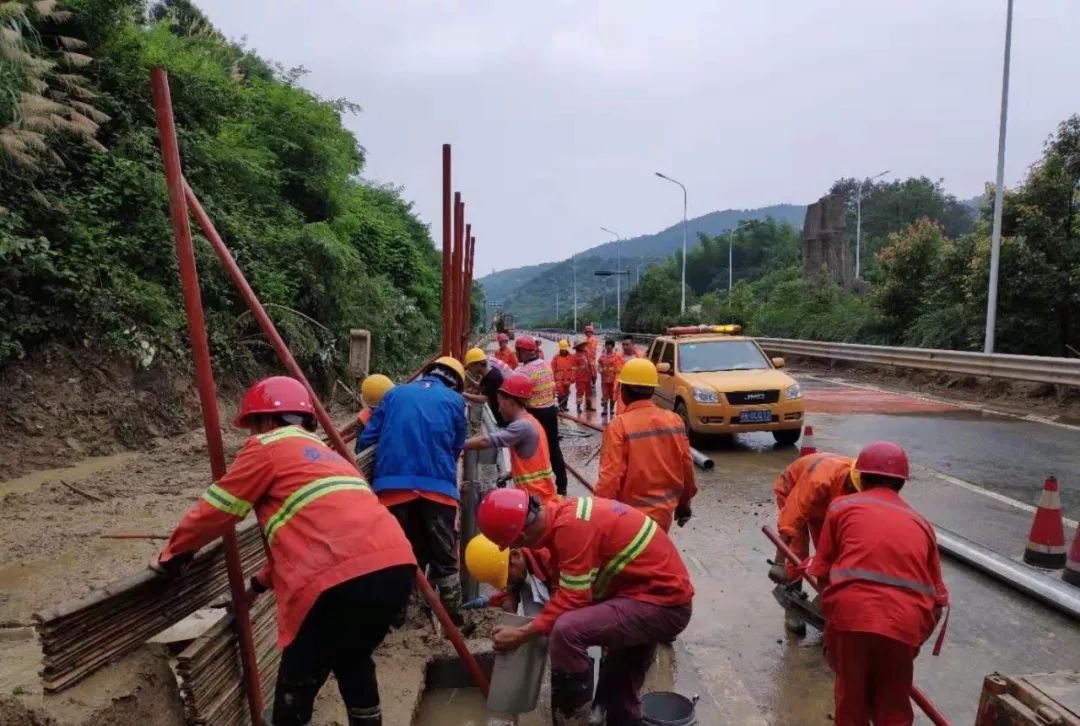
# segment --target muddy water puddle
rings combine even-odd
[[[433,689],[425,694],[418,713],[413,722],[415,726],[508,726],[515,723],[519,726],[547,726],[550,722],[550,717],[539,709],[530,713],[520,715],[516,722],[507,717],[489,713],[486,708],[486,700],[477,687],[450,689]]]
[[[137,452],[125,452],[112,455],[88,458],[77,463],[73,466],[36,471],[18,478],[8,480],[0,483],[0,499],[9,494],[22,494],[31,492],[52,481],[61,480],[78,480],[125,464],[137,456]]]

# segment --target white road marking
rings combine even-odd
[[[1021,414],[988,408],[970,403],[946,398],[931,396],[919,393],[889,389],[863,383],[857,383],[837,378],[831,378],[810,374],[796,374],[800,377],[845,386],[906,397],[922,401],[949,405],[963,409],[977,411],[987,414],[1055,426],[1080,432],[1080,425],[1064,423],[1049,417],[1040,416],[1035,414]]]

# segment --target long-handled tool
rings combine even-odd
[[[918,686],[913,683],[911,687],[911,698],[916,704],[936,726],[949,726],[950,722]],[[794,565],[798,567],[801,563],[797,556],[770,526],[762,526],[762,531],[765,535],[776,547],[778,552]],[[821,591],[816,578],[808,574],[804,574],[803,579],[816,591]],[[820,629],[824,627],[824,618],[822,616],[820,627],[811,620],[807,621]],[[803,612],[799,610],[799,615],[804,616]]]

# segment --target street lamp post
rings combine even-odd
[[[578,300],[577,293],[576,270],[576,258],[571,258],[573,274],[573,332],[576,334],[578,327]]]
[[[856,245],[855,278],[859,279],[861,271],[861,197],[864,184],[885,175],[889,173],[888,169],[876,175],[865,179],[859,182],[857,189],[857,216]]]
[[[684,200],[683,221],[682,258],[681,287],[681,294],[680,313],[685,315],[686,307],[686,275],[687,253],[687,201],[688,197],[686,187],[680,182],[659,172],[655,172],[656,176],[674,183],[682,188]]]
[[[621,237],[618,233],[605,227],[600,227],[601,230],[611,235],[615,238],[615,242],[617,254],[617,274],[616,278],[617,286],[616,294],[617,300],[616,306],[617,312],[616,328],[621,330],[621,245],[619,244]]]
[[[623,275],[629,277],[629,271],[598,270],[594,272],[594,276],[603,278],[615,276],[618,282]],[[602,309],[606,310],[606,294],[607,288],[605,284],[602,293],[604,302],[602,302]],[[621,331],[621,319],[616,326]]]
[[[1013,10],[1013,0],[1007,0],[1007,11],[999,126],[995,197],[993,216],[986,324],[984,344],[984,352],[990,354],[994,352],[1001,235],[1002,222],[1007,116]]]

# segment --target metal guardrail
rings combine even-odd
[[[784,354],[944,372],[1001,379],[1080,387],[1080,359],[1006,354],[992,354],[934,349],[878,346],[846,343],[836,343],[791,339],[755,338],[766,351]]]
[[[756,341],[767,351],[782,354],[905,368],[911,368],[965,375],[1075,387],[1080,387],[1080,358],[1072,358],[971,352],[907,347],[894,347],[791,339],[756,337]],[[650,341],[657,336],[634,333],[635,340]]]

